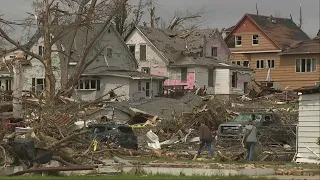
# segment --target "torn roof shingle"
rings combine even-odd
[[[272,18],[276,20],[275,23],[271,22],[270,18],[272,17],[271,16],[267,16],[252,14],[247,14],[263,31],[266,35],[270,37],[272,41],[274,41],[281,49],[285,49],[289,47],[293,46],[302,41],[310,40],[310,39],[307,34],[303,31],[294,23],[292,19],[273,17]]]
[[[320,38],[314,38],[314,39],[306,41],[304,41],[300,43],[295,46],[288,49],[282,52],[281,54],[296,54],[313,53],[320,53]]]

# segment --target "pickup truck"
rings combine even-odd
[[[291,146],[295,146],[296,134],[296,125],[287,125],[283,123],[278,115],[273,112],[265,111],[267,112],[248,112],[239,114],[237,117],[230,122],[227,122],[219,125],[218,132],[218,138],[221,140],[242,140],[243,135],[242,132],[244,126],[248,124],[249,120],[252,119],[252,115],[254,117],[253,124],[258,128],[258,133],[259,141],[264,144],[288,144]]]

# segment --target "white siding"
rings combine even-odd
[[[151,80],[135,80],[131,80],[130,85],[130,90],[129,94],[130,96],[130,100],[134,100],[132,101],[143,99],[149,98],[151,97],[147,97],[146,94],[145,87],[146,89],[146,82],[149,82],[152,87],[153,93],[153,97],[159,94],[159,80],[152,80],[152,83]],[[138,90],[138,82],[140,81],[141,83],[141,91]],[[150,92],[150,96],[151,95],[151,91],[150,90],[149,94]]]
[[[198,88],[205,88],[203,87],[207,88],[208,86],[208,68],[206,67],[197,67],[193,68],[195,69],[195,87]]]
[[[317,140],[320,136],[320,99],[320,94],[307,94],[305,95],[301,95],[299,99],[299,119],[297,137],[297,157],[296,162],[311,162],[310,158],[311,159],[315,159],[317,157],[313,153],[309,151],[306,147],[308,147],[313,150],[316,154],[320,155],[320,146],[316,144]]]
[[[142,67],[151,67],[151,74],[166,76],[168,76],[167,66],[166,65],[167,61],[159,54],[157,50],[136,28],[130,35],[127,39],[126,44],[129,45],[135,45],[135,57],[138,61],[140,71]],[[147,61],[143,60],[144,61],[140,61],[140,46],[141,44],[145,44],[147,45],[146,50]]]
[[[121,96],[120,99],[129,99],[129,93],[130,79],[128,78],[117,77],[109,76],[102,76],[102,79],[100,79],[100,91],[92,90],[75,90],[74,95],[73,93],[73,98],[78,99],[80,99],[84,101],[91,101],[101,97],[108,93],[111,89],[114,89],[119,86],[121,85],[123,86],[119,88],[114,91],[116,95]],[[107,95],[106,98],[108,97]]]
[[[215,69],[215,94],[230,94],[230,76],[229,69]]]

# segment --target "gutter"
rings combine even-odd
[[[237,52],[239,51],[235,52],[232,52],[232,54],[238,54],[253,53],[269,53],[278,52],[282,52],[282,50],[271,50],[269,51],[243,51]]]
[[[320,52],[293,52],[291,53],[279,53],[279,55],[295,55],[298,54],[296,55],[301,54],[320,54]]]

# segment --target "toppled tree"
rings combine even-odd
[[[70,95],[73,89],[77,84],[81,75],[88,66],[98,57],[105,47],[101,47],[96,50],[99,39],[108,27],[110,23],[117,14],[123,3],[127,3],[128,0],[37,0],[33,2],[35,12],[21,22],[13,22],[2,19],[0,19],[0,36],[18,49],[21,50],[33,58],[38,60],[43,63],[45,74],[45,88],[44,92],[46,101],[47,103],[52,102],[56,96],[56,79],[53,67],[53,53],[58,53],[60,57],[61,75],[61,88],[58,92],[57,95]],[[43,37],[44,47],[42,56],[33,52],[29,49],[14,40],[6,30],[6,27],[21,26],[33,28]],[[74,53],[74,42],[77,35],[80,31],[85,33],[83,35],[86,40],[76,56],[71,55]],[[78,62],[75,69],[69,76],[68,67],[68,63],[72,61]],[[66,48],[62,46],[62,40],[60,40],[66,36],[68,36],[69,43]],[[97,23],[101,24],[100,28],[93,33],[91,31],[93,23]],[[93,57],[91,54],[94,52]]]
[[[167,29],[173,30],[174,29],[186,29],[188,25],[189,26],[194,28],[200,26],[201,23],[200,18],[204,18],[202,17],[204,13],[203,9],[199,11],[193,13],[188,11],[184,12],[176,11],[173,17],[169,22],[170,22],[168,26],[167,25]]]

